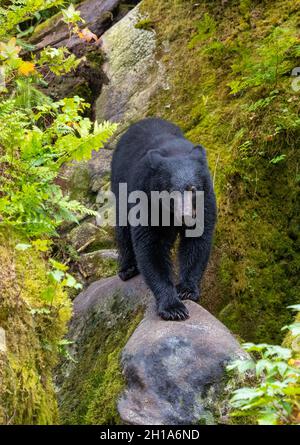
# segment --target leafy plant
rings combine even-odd
[[[17,108],[15,99],[10,99],[0,104],[0,144],[5,150],[0,158],[1,165],[2,187],[0,198],[1,225],[13,225],[30,236],[37,236],[41,234],[55,235],[57,226],[63,221],[77,221],[76,214],[94,214],[94,212],[86,208],[78,202],[69,200],[54,181],[62,164],[66,161],[87,159],[91,154],[92,150],[101,148],[104,143],[113,133],[117,125],[92,123],[89,119],[81,117],[81,112],[88,106],[78,96],[43,105],[38,105],[35,110],[22,110]],[[14,110],[9,113],[5,110]]]
[[[236,360],[226,368],[229,371],[234,371],[251,381],[252,385],[238,389],[234,391],[230,400],[231,407],[234,411],[230,414],[233,416],[240,416],[252,418],[260,425],[295,424],[300,424],[300,361],[297,357],[299,351],[289,348],[275,345],[246,343],[242,346],[246,351],[252,354],[252,357],[246,360]],[[300,335],[300,323],[296,322],[283,328],[289,330],[294,338]],[[300,311],[300,305],[289,306],[296,311]]]
[[[279,155],[271,159],[270,162],[272,164],[277,164],[283,161],[286,157],[286,155],[284,154],[280,154],[282,155]]]
[[[232,73],[235,77],[228,85],[231,90],[231,94],[237,94],[251,87],[256,87],[266,85],[273,89],[277,87],[279,77],[291,70],[292,66],[289,60],[289,54],[296,54],[298,51],[298,38],[294,31],[286,28],[277,27],[266,37],[258,50],[256,54],[251,53],[246,47],[242,47],[239,52],[240,57],[232,66]]]
[[[0,6],[0,38],[1,38],[14,33],[18,33],[18,25],[41,11],[49,9],[55,7],[63,5],[64,0],[12,0],[6,4],[5,7]]]
[[[0,62],[5,81],[0,89],[0,169],[1,181],[0,204],[0,226],[12,226],[28,237],[51,236],[56,234],[56,228],[64,221],[77,222],[80,214],[95,215],[94,211],[87,208],[80,203],[65,196],[56,181],[62,164],[69,161],[88,159],[93,150],[98,150],[112,135],[116,128],[116,124],[93,122],[83,115],[89,105],[77,96],[54,102],[39,90],[39,85],[46,81],[43,77],[43,68],[47,67],[56,75],[62,75],[77,67],[80,62],[65,48],[56,48],[46,47],[38,57],[31,55],[31,60],[24,60],[21,54],[21,47],[15,36],[11,35],[0,43]],[[31,13],[42,7],[39,0],[29,1],[15,0],[5,13],[0,8],[0,24],[2,16],[9,21],[10,11],[15,13],[13,23],[16,17],[23,20],[30,16],[29,3],[32,8]],[[65,19],[73,25],[80,20],[80,14],[72,6],[63,12]],[[56,1],[45,1],[44,7],[61,4]],[[7,24],[7,31],[15,28]]]
[[[58,48],[46,47],[40,53],[39,57],[37,61],[38,65],[42,66],[45,65],[56,75],[62,75],[67,73],[76,68],[80,63],[82,59],[76,59],[76,56],[74,54],[70,54],[69,50],[67,48],[63,47]]]
[[[193,48],[194,47],[200,42],[207,40],[213,36],[214,36],[216,29],[216,23],[214,19],[207,13],[205,13],[201,21],[198,23],[197,32],[192,38],[189,44],[189,48]]]

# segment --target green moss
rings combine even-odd
[[[140,20],[137,24],[136,22],[135,28],[139,29],[150,30],[152,29],[154,24],[153,23],[149,18],[147,18]]]
[[[79,163],[74,163],[73,167],[71,167],[72,171],[68,186],[70,194],[70,199],[74,199],[87,204],[94,201],[94,196],[90,190],[90,172],[87,163],[81,162],[77,162]]]
[[[116,260],[109,258],[105,258],[107,259],[102,259],[101,264],[98,263],[98,271],[97,271],[99,278],[104,278],[112,276],[117,274],[118,268],[118,264]]]
[[[51,424],[56,423],[58,419],[57,404],[52,379],[52,372],[58,358],[58,345],[66,330],[66,324],[70,317],[70,303],[67,296],[58,284],[55,297],[51,305],[47,305],[42,298],[42,294],[49,285],[46,263],[41,256],[32,249],[25,251],[18,251],[13,247],[19,242],[25,242],[10,232],[0,232],[0,258],[1,262],[0,281],[0,325],[6,334],[7,351],[0,354],[0,424]]]
[[[62,16],[63,15],[60,12],[56,13],[52,16],[48,18],[47,19],[36,26],[32,39],[35,41],[39,39],[44,33],[52,28],[57,25]]]
[[[144,0],[141,7],[143,12],[154,22],[159,45],[165,46],[168,41],[169,51],[161,53],[170,89],[159,92],[151,103],[149,115],[158,115],[179,124],[191,140],[206,145],[210,167],[214,178],[219,211],[215,245],[221,257],[219,269],[215,281],[216,295],[222,288],[223,300],[215,313],[227,326],[246,340],[258,342],[280,342],[282,338],[281,326],[290,320],[291,316],[286,306],[297,302],[299,298],[299,198],[299,142],[300,137],[299,114],[299,96],[291,89],[290,70],[299,64],[296,55],[297,25],[300,15],[299,2],[281,0],[260,2],[230,1],[216,9],[214,2],[204,1],[196,5],[192,0],[172,2],[173,1]],[[280,154],[285,154],[285,160],[273,166],[269,161]],[[231,95],[229,84],[238,92]]]
[[[89,320],[90,332],[87,328],[85,338],[81,340],[78,350],[78,361],[66,380],[63,380],[60,395],[60,412],[62,424],[119,424],[120,420],[117,410],[117,401],[124,386],[120,365],[120,355],[124,346],[142,318],[142,310],[133,312],[125,307],[119,296],[117,294],[109,309],[109,316],[104,313],[97,314],[94,319]]]
[[[82,255],[79,261],[80,265],[80,270],[84,273],[86,278],[91,282],[104,278],[112,276],[116,274],[118,269],[118,262],[113,258],[103,257],[103,251],[96,251]]]

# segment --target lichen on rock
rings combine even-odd
[[[156,62],[155,54],[156,46],[156,38],[154,30],[147,30],[136,27],[142,17],[139,4],[121,20],[105,33],[102,38],[103,44],[102,48],[106,56],[106,60],[103,69],[108,79],[108,83],[103,86],[101,93],[96,102],[96,118],[101,121],[107,119],[127,125],[131,122],[142,117],[146,111],[151,97],[157,89],[162,86],[163,71],[161,65]]]

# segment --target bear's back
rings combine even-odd
[[[172,138],[184,138],[184,137],[179,127],[165,120],[158,118],[146,118],[130,126],[128,129],[120,139],[113,154],[112,163],[112,191],[119,182],[129,182],[138,167],[139,162],[146,154],[149,150],[156,149],[164,143]]]

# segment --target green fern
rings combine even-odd
[[[8,6],[4,8],[0,6],[0,38],[4,37],[5,38],[16,28],[18,24],[26,20],[34,15],[34,13],[54,7],[63,5],[64,0],[12,0]]]
[[[193,48],[197,43],[201,42],[210,38],[215,35],[216,29],[216,23],[214,19],[207,13],[205,13],[203,19],[199,22],[197,32],[193,37],[190,42],[189,44],[189,48]]]

